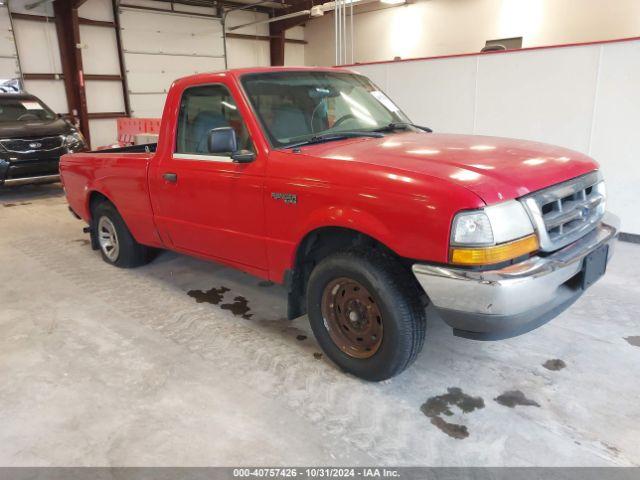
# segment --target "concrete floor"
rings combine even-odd
[[[401,376],[380,384],[369,384],[343,374],[321,355],[304,318],[291,322],[284,320],[284,289],[221,266],[165,252],[149,265],[132,271],[108,267],[89,247],[82,223],[70,217],[58,186],[42,186],[0,191],[0,466],[300,465],[595,466],[640,465],[640,246],[621,242],[606,277],[584,295],[572,309],[537,331],[506,341],[484,343],[455,338],[441,320],[431,317],[425,348],[415,364]],[[219,304],[196,302],[207,290],[223,288]],[[437,411],[442,402],[449,402],[450,416]]]

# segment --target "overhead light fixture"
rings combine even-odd
[[[406,3],[406,0],[380,0],[381,2],[382,3],[390,5],[398,5]]]

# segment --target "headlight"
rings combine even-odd
[[[84,146],[86,142],[84,137],[81,133],[76,131],[69,134],[64,137],[64,146],[74,148],[80,146]]]
[[[499,263],[533,252],[539,248],[537,237],[534,233],[534,228],[522,204],[514,199],[500,204],[491,206],[478,210],[461,212],[454,217],[451,238],[450,259],[452,263],[462,265],[487,265]]]

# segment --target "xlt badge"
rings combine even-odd
[[[283,200],[285,204],[296,204],[297,202],[297,196],[296,194],[286,193],[272,192],[271,197],[275,200]]]

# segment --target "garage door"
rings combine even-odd
[[[128,85],[131,113],[132,117],[160,117],[168,89],[173,81],[177,78],[192,74],[224,69],[224,53],[221,24],[219,20],[215,18],[172,12],[160,12],[128,8],[122,5],[119,12],[123,53]]]
[[[20,71],[12,25],[7,5],[2,3],[0,6],[0,30],[1,34],[0,43],[0,82],[6,80],[20,77]]]

